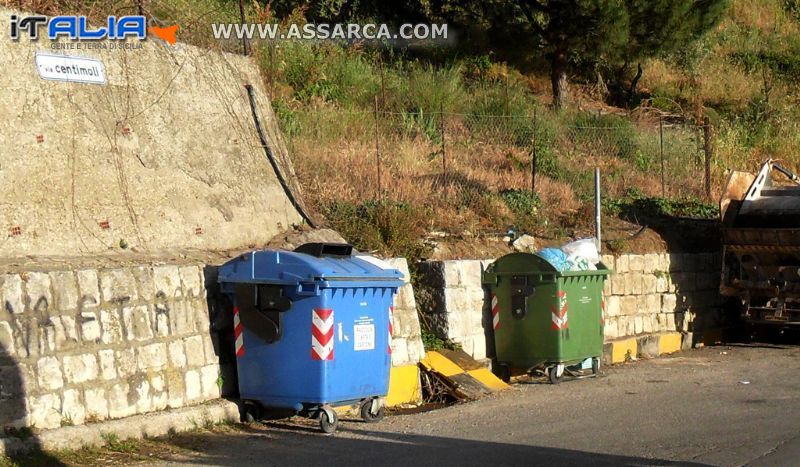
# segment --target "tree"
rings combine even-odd
[[[623,75],[629,65],[649,57],[683,48],[718,23],[727,5],[728,0],[435,0],[431,0],[431,13],[472,31],[483,28],[491,48],[502,55],[508,44],[514,44],[515,49],[524,51],[522,60],[533,55],[544,53],[549,63],[554,107],[560,107],[567,94],[567,73],[571,67],[579,69],[593,69],[599,62],[619,66]],[[636,77],[632,84],[635,91]]]

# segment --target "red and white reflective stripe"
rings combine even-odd
[[[601,296],[601,324],[604,325],[605,323],[606,305],[605,298]]]
[[[243,327],[240,321],[239,315],[239,311],[238,307],[234,307],[233,311],[235,346],[235,352],[237,357],[242,357],[245,353],[243,335]]]
[[[312,312],[312,342],[311,355],[314,360],[334,360],[334,314],[332,309],[314,309]]]
[[[494,293],[491,296],[491,307],[492,317],[493,329],[495,330],[499,329],[500,325],[499,311],[500,311],[497,297]]]
[[[551,329],[556,330],[568,329],[568,319],[567,310],[568,308],[566,295],[566,291],[558,291],[558,298],[559,302],[558,307],[554,306],[551,309],[551,316],[552,324]]]
[[[388,354],[392,354],[391,344],[392,346],[393,332],[393,327],[392,323],[394,307],[390,305],[389,309],[388,330],[388,339],[387,350]]]

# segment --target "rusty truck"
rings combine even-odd
[[[754,325],[760,325],[800,327],[800,178],[779,162],[770,159],[763,163],[757,174],[736,171],[731,174],[720,201],[720,214],[722,226],[723,260],[720,288],[721,294],[732,298],[741,308],[741,315],[745,322]]]

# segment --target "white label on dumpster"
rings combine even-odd
[[[354,351],[374,350],[375,346],[375,328],[374,324],[354,324]]]

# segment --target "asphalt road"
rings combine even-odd
[[[197,454],[176,456],[172,465],[322,465],[326,466],[425,465],[717,465],[800,466],[800,347],[751,346],[712,347],[682,352],[669,357],[604,368],[601,378],[565,382],[561,384],[520,384],[491,398],[418,414],[392,416],[377,424],[366,424],[354,419],[341,421],[337,434],[321,435],[313,422],[297,419],[269,422],[242,432],[206,434],[192,440]]]

